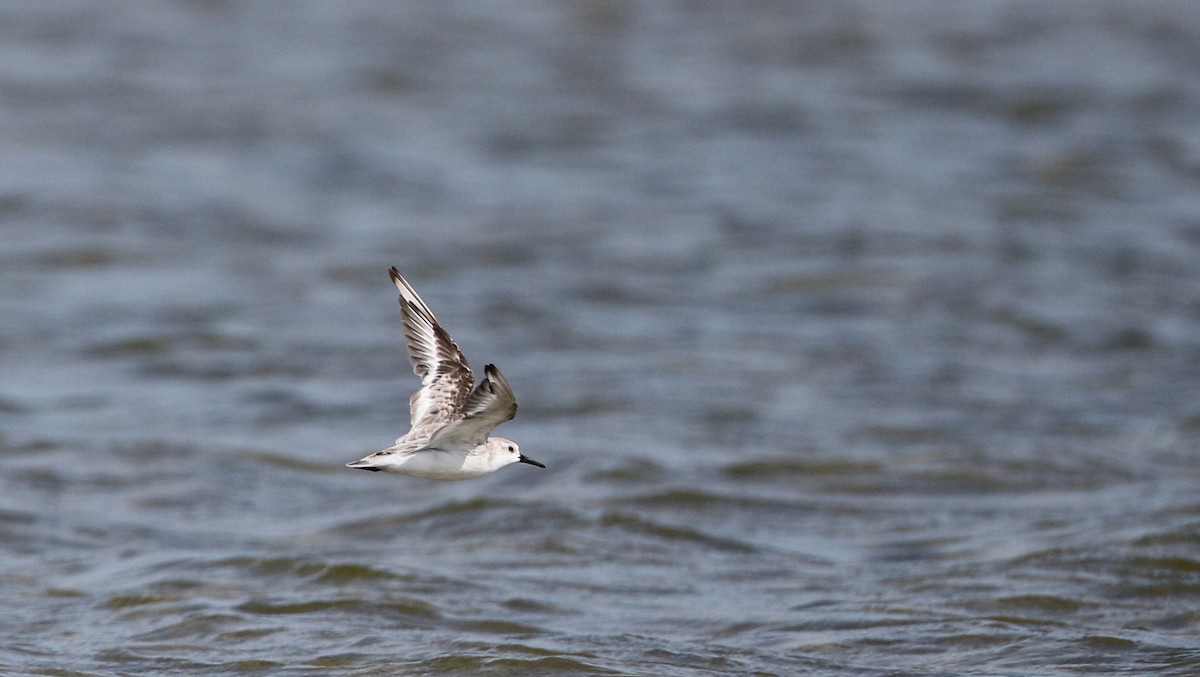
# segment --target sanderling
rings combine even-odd
[[[423,384],[410,398],[410,430],[388,448],[347,464],[348,467],[372,471],[386,471],[417,477],[442,480],[461,480],[481,476],[513,463],[520,462],[544,468],[542,464],[521,454],[517,443],[504,438],[487,436],[496,426],[514,417],[517,403],[509,385],[493,364],[486,365],[482,381],[472,389],[474,376],[459,348],[409,283],[394,266],[388,271],[398,290],[409,356],[415,373]]]

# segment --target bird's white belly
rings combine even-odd
[[[474,478],[487,473],[488,469],[482,467],[477,456],[461,452],[450,452],[438,450],[425,450],[414,453],[385,466],[379,466],[381,470],[416,477],[441,480],[461,480]]]

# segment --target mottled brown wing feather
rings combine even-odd
[[[394,266],[388,271],[400,294],[399,300],[403,315],[404,331],[410,359],[415,374],[421,379],[423,386],[410,397],[410,422],[413,427],[431,429],[461,417],[474,381],[474,377],[463,354],[421,298]]]
[[[492,430],[500,424],[515,417],[517,403],[510,386],[494,365],[488,364],[484,370],[484,378],[467,398],[462,407],[463,418],[446,424],[433,435],[429,443],[429,447],[444,447],[475,446],[484,443]]]

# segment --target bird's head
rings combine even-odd
[[[488,438],[488,445],[505,460],[509,463],[525,463],[541,468],[545,468],[545,465],[522,454],[519,447],[516,442],[504,438],[496,437]]]

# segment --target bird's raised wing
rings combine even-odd
[[[427,446],[431,448],[462,447],[472,448],[485,442],[490,432],[498,425],[514,417],[518,405],[510,386],[494,365],[488,364],[484,370],[484,378],[470,394],[462,408],[463,418],[448,423],[435,432]]]
[[[414,372],[421,380],[423,386],[410,397],[410,421],[412,426],[436,429],[439,425],[461,418],[464,407],[473,396],[471,389],[474,378],[465,358],[455,343],[410,284],[406,281],[396,268],[392,267],[389,271],[392,280],[398,289],[407,346]]]

